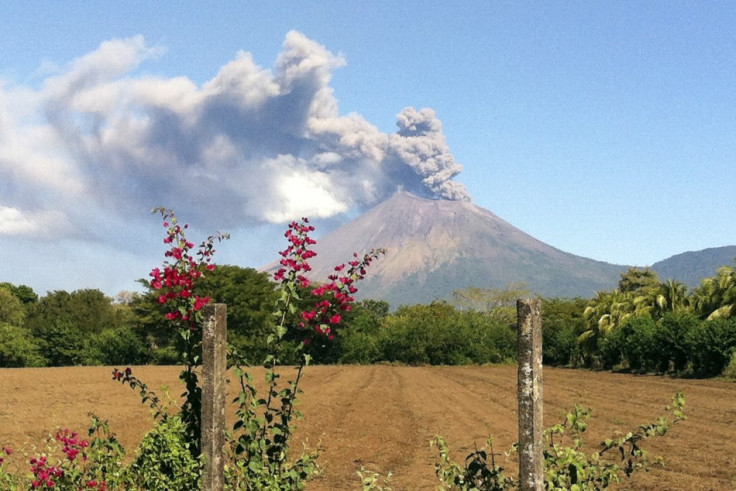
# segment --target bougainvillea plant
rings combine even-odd
[[[210,302],[210,297],[201,295],[197,287],[199,281],[206,272],[214,270],[216,266],[212,261],[215,250],[214,246],[216,242],[229,238],[228,234],[219,233],[208,237],[195,251],[195,245],[187,239],[186,232],[189,228],[187,224],[180,224],[172,210],[161,207],[152,209],[152,213],[161,214],[166,234],[163,241],[167,246],[164,264],[151,270],[149,285],[152,290],[159,292],[158,302],[166,307],[165,317],[170,321],[177,332],[176,342],[180,360],[184,367],[180,374],[180,378],[185,386],[180,414],[181,419],[186,429],[186,439],[194,456],[198,456],[200,451],[201,425],[201,392],[195,368],[201,364],[201,330],[197,327],[201,324],[203,307]],[[151,404],[157,415],[164,414],[155,407],[159,399],[144,383],[133,377],[129,367],[124,372],[114,369],[112,378],[141,391],[142,402]]]
[[[263,363],[268,393],[265,397],[259,397],[251,376],[244,368],[245,364],[237,353],[232,353],[242,392],[232,401],[238,405],[237,415],[238,419],[233,427],[232,437],[233,465],[230,469],[230,478],[237,486],[245,485],[247,489],[301,489],[306,481],[316,470],[315,460],[317,454],[304,452],[299,458],[290,460],[290,438],[294,430],[293,418],[302,416],[294,408],[304,367],[309,363],[308,347],[313,339],[332,341],[344,312],[350,310],[357,288],[354,283],[364,278],[369,263],[385,252],[381,249],[373,250],[359,260],[357,253],[349,263],[336,266],[326,282],[310,289],[311,282],[307,275],[311,270],[309,260],[317,255],[310,247],[317,243],[308,235],[315,230],[307,218],[290,223],[285,235],[289,245],[281,253],[280,267],[273,276],[281,291],[276,310],[277,322],[268,338],[269,353]],[[292,329],[299,333],[301,341],[297,347],[300,356],[295,378],[279,385],[279,356],[285,336]],[[306,290],[316,299],[312,306],[300,312],[294,304]]]

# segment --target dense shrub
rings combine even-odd
[[[545,364],[554,365],[566,365],[577,366],[582,357],[582,351],[578,341],[579,336],[587,329],[583,315],[586,303],[584,299],[578,298],[574,299],[542,299],[543,359]]]
[[[656,323],[648,316],[637,316],[629,318],[620,326],[610,331],[598,341],[598,354],[602,367],[608,369],[629,369],[642,372],[667,373],[708,377],[721,374],[731,360],[732,355],[736,350],[736,318],[702,321],[687,313],[668,313]]]
[[[37,331],[36,336],[39,342],[42,355],[46,359],[49,366],[68,366],[81,365],[87,362],[96,363],[96,359],[89,349],[89,338],[81,331],[77,329],[67,321],[61,320],[48,326],[41,331]]]
[[[651,351],[655,357],[656,370],[662,373],[669,372],[681,373],[687,368],[690,352],[689,341],[692,332],[696,330],[701,323],[694,315],[669,313],[658,321],[653,341],[654,347]]]
[[[434,302],[429,305],[417,305],[400,308],[392,315],[386,317],[382,323],[379,335],[379,345],[380,359],[387,361],[411,364],[455,365],[473,363],[498,363],[514,359],[516,350],[516,334],[510,326],[481,312],[468,311],[460,312],[450,305],[442,302]]]
[[[619,327],[607,333],[598,343],[600,360],[603,368],[628,368],[638,371],[646,371],[651,370],[655,367],[656,349],[654,344],[655,334],[657,330],[656,324],[649,316],[638,316],[629,318]]]
[[[597,341],[597,357],[602,368],[610,370],[620,366],[624,360],[623,347],[626,341],[625,336],[621,329],[617,329],[608,333],[603,337],[599,337]]]
[[[694,373],[700,376],[715,376],[720,374],[730,361],[733,353],[736,349],[736,318],[729,319],[717,319],[703,322],[689,334],[690,356]]]
[[[389,303],[382,301],[366,300],[355,304],[353,310],[345,319],[345,324],[339,332],[335,343],[339,353],[339,362],[349,364],[369,364],[381,360],[381,353],[379,343],[379,335],[382,323],[389,311]]]
[[[132,328],[128,327],[124,327],[116,329],[106,329],[91,338],[90,344],[100,364],[105,365],[134,365],[143,363],[147,361],[144,345]]]
[[[622,352],[624,360],[632,370],[648,372],[656,370],[656,362],[659,357],[656,341],[657,325],[654,320],[647,316],[639,316],[628,319],[620,328],[625,340],[622,346]]]
[[[165,489],[173,491],[186,491],[200,489],[201,461],[193,457],[189,449],[189,445],[184,436],[186,428],[178,415],[173,415],[160,422],[150,431],[144,437],[138,449],[138,455],[127,470],[129,483],[140,489]]]

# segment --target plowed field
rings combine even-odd
[[[385,474],[391,470],[394,490],[435,489],[436,449],[429,448],[428,441],[439,433],[447,439],[457,459],[461,459],[492,434],[496,451],[505,451],[516,438],[516,370],[514,366],[484,367],[313,366],[306,369],[300,406],[307,419],[300,421],[297,438],[308,440],[311,447],[321,444],[323,473],[308,489],[323,490],[360,489],[356,471],[363,467]],[[678,389],[686,393],[688,420],[676,426],[667,436],[644,444],[653,454],[666,456],[667,465],[625,482],[619,489],[693,490],[697,489],[736,490],[736,384],[715,380],[688,380],[546,368],[544,374],[545,426],[561,421],[566,411],[577,402],[594,409],[586,439],[594,444],[604,438],[654,420]],[[140,405],[138,394],[110,379],[111,368],[97,367],[37,369],[0,369],[0,443],[30,450],[32,444],[43,448],[45,436],[60,426],[84,431],[89,426],[89,410],[108,420],[127,448],[132,448],[152,425],[148,409]],[[178,367],[135,367],[134,374],[155,388],[167,383],[173,394],[179,394]],[[509,462],[506,469],[512,470],[516,464]]]

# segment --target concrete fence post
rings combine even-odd
[[[543,430],[542,343],[541,312],[541,301],[537,299],[518,299],[517,303],[518,349],[518,404],[519,474],[520,490],[525,491],[540,491],[544,489]]]
[[[201,435],[202,451],[204,458],[204,467],[202,479],[202,483],[204,491],[220,491],[224,489],[224,462],[226,394],[226,369],[227,306],[223,304],[211,304],[205,306],[203,310],[204,318],[202,336],[202,423]]]

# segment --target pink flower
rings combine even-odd
[[[200,310],[210,301],[210,297],[198,297],[198,295],[195,299],[195,302],[193,306],[193,309],[195,312]]]

